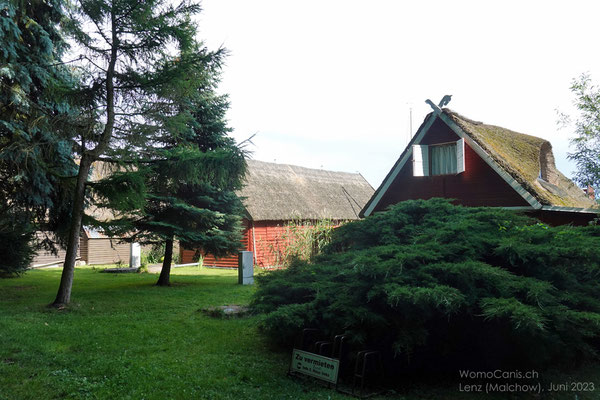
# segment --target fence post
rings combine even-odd
[[[254,262],[253,252],[249,251],[240,251],[238,258],[238,284],[246,285],[250,285],[254,283],[253,272],[253,260]]]

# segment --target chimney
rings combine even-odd
[[[595,200],[595,192],[593,187],[589,185],[588,186],[585,190],[584,188],[584,192],[590,199]]]

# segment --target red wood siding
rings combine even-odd
[[[196,254],[196,250],[181,248],[180,253],[181,258],[181,262],[184,264],[197,262],[199,257],[198,255],[201,255],[203,259],[203,265],[212,267],[231,268],[237,268],[238,264],[238,256],[234,255],[225,257],[217,258],[210,254],[204,254],[200,253]]]
[[[262,268],[272,268],[280,267],[287,247],[289,244],[287,228],[289,221],[259,221],[253,222],[244,220],[245,231],[244,232],[244,238],[242,242],[243,250],[254,252],[254,261],[256,265]],[[237,267],[238,263],[238,255],[216,259],[213,255],[208,254],[203,256],[203,261],[204,265],[218,267]],[[182,263],[191,263],[198,260],[195,258],[196,250],[184,249],[182,247],[180,252]]]
[[[454,198],[458,204],[469,206],[528,206],[529,204],[511,187],[481,158],[465,142],[465,172],[455,175],[414,177],[412,169],[412,158],[407,162],[380,201],[374,211],[384,210],[389,206],[405,200],[414,199],[428,199],[433,197]],[[459,140],[458,136],[442,121],[438,120],[423,139],[421,143],[427,145]]]
[[[200,254],[203,258],[203,265],[215,267],[233,268],[237,268],[238,264],[238,256],[237,254],[225,257],[217,258],[211,254],[206,254],[201,250],[191,249],[187,249],[182,246],[180,248],[180,258],[182,264],[197,262]],[[243,227],[244,225],[243,238],[241,244],[242,249],[246,251],[251,251],[249,247],[250,234],[248,228],[249,221],[243,220]]]
[[[242,246],[244,251],[254,251],[255,265],[262,267],[271,267],[279,265],[284,249],[284,237],[286,221],[260,221],[253,224],[249,221],[245,221],[244,237],[242,241]],[[227,257],[217,258],[210,254],[204,254],[200,251],[203,257],[203,264],[207,266],[218,267],[237,267],[238,263],[238,254]],[[196,250],[184,249],[182,247],[181,254],[182,263],[191,263],[197,261]]]
[[[263,268],[282,266],[285,251],[289,243],[286,225],[287,221],[258,221],[253,223],[250,234],[251,240],[249,250],[254,251],[255,259],[255,264]]]

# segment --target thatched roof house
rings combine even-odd
[[[498,206],[525,211],[551,224],[573,223],[583,224],[595,217],[599,211],[597,202],[556,169],[551,143],[544,139],[512,131],[508,129],[471,120],[447,108],[441,109],[429,102],[435,110],[428,115],[411,141],[373,196],[360,213],[365,216],[403,200],[420,198],[443,197],[456,199],[457,203],[470,206]]]
[[[307,168],[293,165],[281,164],[252,160],[248,160],[248,169],[244,188],[239,192],[250,220],[257,221],[278,221],[295,219],[310,220],[328,219],[337,220],[353,220],[359,218],[359,212],[373,194],[374,190],[368,182],[358,173],[337,172]]]
[[[335,223],[358,219],[360,211],[375,191],[359,173],[336,172],[253,160],[249,159],[244,188],[237,193],[242,199],[246,213],[244,221],[244,239],[242,244],[245,250],[254,252],[256,265],[272,266],[277,264],[276,253],[286,247],[286,225],[294,220],[311,221],[327,219]],[[234,267],[237,263],[237,257],[216,259],[210,255],[205,255],[203,264],[225,267]],[[192,262],[196,250],[181,249],[182,262]]]

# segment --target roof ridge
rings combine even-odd
[[[340,220],[350,220],[357,219],[357,209],[360,210],[372,195],[374,191],[372,187],[360,173],[352,173],[310,168],[288,164],[281,164],[257,160],[248,160],[248,168],[244,187],[238,192],[239,196],[244,198],[243,204],[250,219],[256,221],[267,220],[274,221],[289,220],[295,218],[314,220],[325,218]],[[354,203],[349,200],[348,195],[352,198]]]
[[[253,159],[247,159],[247,162],[254,162],[266,164],[274,166],[282,167],[286,167],[297,168],[311,171],[315,171],[325,173],[332,173],[347,174],[355,176],[359,176],[364,179],[364,177],[358,172],[351,172],[343,171],[331,170],[320,168],[312,168],[294,164],[280,163],[265,161]]]
[[[481,121],[476,121],[469,118],[449,108],[443,108],[442,111],[449,115],[453,115],[460,119],[465,121],[474,125],[486,125]]]

